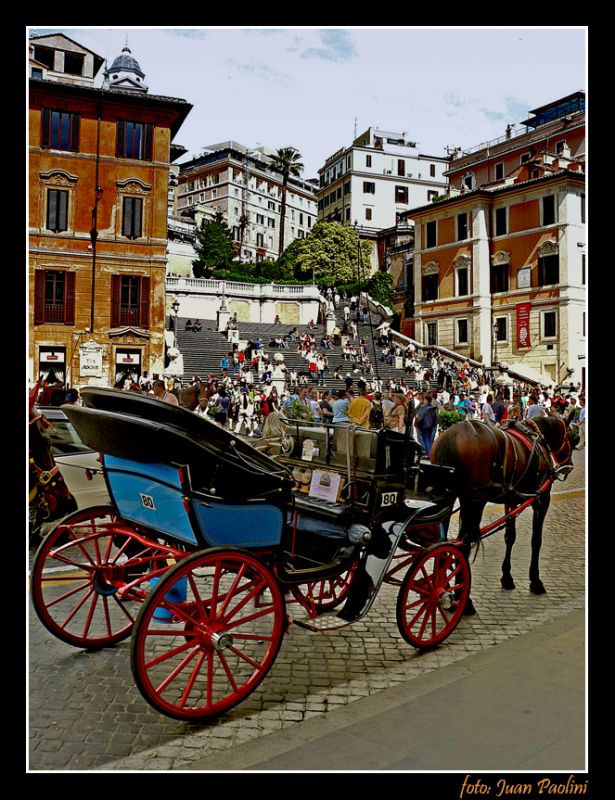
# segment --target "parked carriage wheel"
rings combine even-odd
[[[244,700],[266,677],[279,651],[286,625],[284,602],[276,579],[267,567],[250,554],[240,550],[216,548],[188,556],[164,575],[143,604],[132,636],[131,651],[132,670],[137,685],[144,698],[157,710],[171,717],[184,720],[200,720],[225,712]]]
[[[40,621],[54,636],[71,645],[90,649],[110,646],[128,637],[135,622],[139,600],[135,594],[122,596],[119,589],[151,569],[166,566],[166,553],[157,549],[154,542],[150,548],[140,544],[130,536],[129,523],[119,519],[117,513],[109,506],[96,506],[77,511],[59,521],[40,545],[33,564],[31,578],[33,604]]]
[[[358,560],[355,560],[348,570],[336,576],[296,585],[290,585],[289,588],[296,600],[305,606],[313,608],[318,614],[338,607],[346,598],[358,565]]]
[[[429,648],[439,644],[449,636],[458,624],[463,614],[465,604],[470,592],[471,578],[470,568],[466,557],[455,545],[445,542],[430,546],[418,556],[404,577],[397,599],[397,623],[401,634],[405,640],[415,647],[422,649]]]

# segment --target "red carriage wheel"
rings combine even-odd
[[[136,684],[144,697],[155,709],[171,717],[184,720],[201,720],[227,711],[245,699],[261,682],[269,671],[279,651],[286,625],[284,602],[276,579],[267,567],[250,554],[240,550],[214,548],[185,558],[161,578],[141,608],[132,637],[131,648],[132,669]]]
[[[358,565],[357,559],[348,570],[336,576],[291,586],[289,588],[296,600],[306,607],[313,608],[316,613],[321,613],[337,607],[345,600],[349,590]]]
[[[463,615],[464,607],[470,592],[471,576],[470,569],[466,556],[455,546],[447,542],[435,544],[423,551],[415,560],[404,577],[397,599],[397,623],[402,637],[413,646],[422,649],[438,645],[452,633]]]
[[[123,596],[118,590],[147,571],[167,565],[165,559],[168,554],[157,549],[154,543],[149,547],[131,538],[129,524],[119,519],[117,513],[109,506],[96,506],[75,512],[59,521],[39,546],[32,568],[31,580],[33,605],[42,624],[55,636],[70,645],[93,649],[112,645],[129,637],[136,618],[138,598],[136,594]]]

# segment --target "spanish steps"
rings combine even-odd
[[[260,339],[262,348],[273,365],[273,354],[282,353],[287,370],[296,369],[298,377],[302,374],[309,375],[308,363],[297,350],[298,342],[287,340],[287,349],[270,347],[269,343],[279,337],[283,339],[296,327],[301,338],[308,332],[314,338],[318,351],[327,356],[328,366],[324,376],[324,388],[335,391],[345,386],[345,377],[349,372],[353,378],[355,387],[358,379],[372,380],[369,375],[353,371],[354,363],[344,359],[340,344],[326,350],[320,343],[325,331],[323,324],[318,324],[314,330],[309,330],[306,325],[238,322],[240,347],[247,341]],[[221,359],[232,352],[233,347],[224,331],[218,331],[216,320],[200,320],[202,328],[199,332],[185,330],[187,318],[177,317],[177,346],[183,357],[182,383],[186,385],[191,382],[195,374],[203,378],[208,375],[221,376]],[[398,384],[402,379],[410,389],[437,389],[437,380],[413,382],[405,371],[381,360],[381,350],[376,329],[382,322],[380,316],[370,313],[370,322],[357,321],[357,338],[349,340],[349,344],[358,348],[363,338],[368,346],[368,357],[374,369],[374,376],[381,379],[386,390],[391,379]],[[430,365],[424,353],[416,352],[421,361],[421,376]],[[335,311],[338,327],[342,329],[344,322],[343,308],[341,306]],[[255,384],[260,385],[260,375],[254,375]],[[340,378],[335,378],[334,373],[338,366]],[[308,385],[315,386],[314,382],[308,378]]]

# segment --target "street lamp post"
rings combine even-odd
[[[492,366],[496,368],[497,362],[497,345],[499,328],[497,320],[494,320],[493,329],[493,361]]]
[[[174,323],[173,327],[174,335],[174,346],[177,347],[177,331],[178,317],[178,313],[180,306],[179,302],[176,298],[173,302],[171,307],[174,315]]]

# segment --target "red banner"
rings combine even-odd
[[[530,339],[530,303],[521,303],[516,305],[516,319],[517,341],[517,348],[526,348],[531,346]]]

